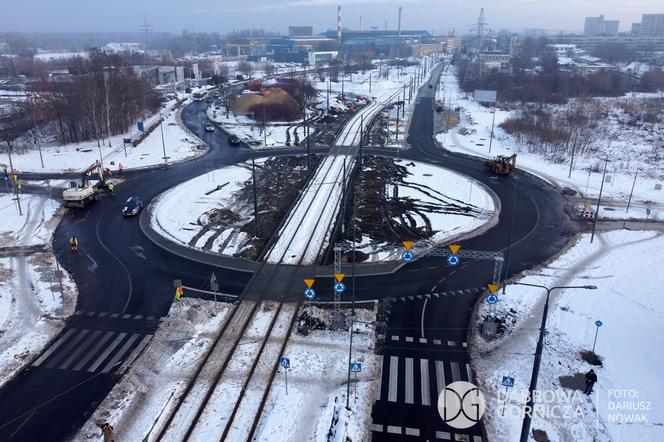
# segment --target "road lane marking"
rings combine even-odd
[[[395,426],[387,425],[387,430],[385,430],[389,433],[396,434],[402,434],[401,431],[401,427],[399,426]]]
[[[405,435],[414,436],[419,436],[420,434],[420,430],[416,428],[413,428],[405,427]]]
[[[442,344],[441,340],[437,339],[434,339],[433,342],[435,345],[442,345]]]
[[[438,439],[447,440],[451,440],[451,434],[448,432],[440,431],[436,431],[436,438]]]
[[[431,405],[430,395],[429,372],[429,368],[428,359],[420,359],[421,388],[422,405],[429,406]]]
[[[73,362],[75,360],[79,357],[81,353],[89,347],[92,343],[96,341],[97,337],[103,332],[100,330],[96,330],[90,335],[88,337],[68,359],[61,365],[58,368],[63,370],[68,368]]]
[[[424,321],[426,308],[428,300],[428,298],[424,300],[424,301],[421,314],[421,337],[423,338],[425,337],[424,332]]]
[[[381,424],[372,424],[372,431],[377,432],[383,432],[383,425]]]
[[[110,338],[114,333],[113,331],[107,331],[106,333],[90,352],[74,367],[74,371],[78,371],[82,369],[92,358],[103,346]]]
[[[455,362],[450,362],[452,377],[452,382],[456,382],[461,380],[460,375],[459,367],[459,363]]]
[[[124,338],[128,333],[122,332],[112,341],[106,349],[92,364],[87,370],[89,372],[94,372],[115,348]]]
[[[405,403],[410,404],[414,404],[414,385],[413,358],[405,358]]]
[[[443,361],[435,361],[436,374],[437,386],[438,396],[443,391],[446,385],[445,380],[444,364]]]
[[[388,395],[388,402],[396,402],[397,398],[397,392],[398,370],[398,356],[390,356],[390,370],[389,374]]]
[[[452,341],[448,340],[447,343],[448,346],[454,346],[456,345],[455,341]]]
[[[421,343],[426,344],[427,342],[427,338],[421,337],[423,338],[419,338],[419,343]]]
[[[405,341],[407,342],[411,342],[412,344],[413,340],[414,342],[413,337],[405,337]]]
[[[466,373],[468,378],[468,382],[472,382],[473,377],[472,376],[472,371],[471,367],[469,363],[466,363]]]
[[[44,362],[52,353],[64,343],[75,330],[76,329],[69,329],[61,338],[35,361],[32,365],[34,366],[38,366]]]
[[[126,353],[137,338],[142,335],[138,334],[132,334],[130,337],[121,348],[108,363],[102,370],[102,373],[108,373],[113,367],[122,357]]]
[[[383,368],[384,358],[380,358],[379,363],[379,374],[378,379],[382,380],[381,381],[381,384],[378,389],[378,395],[377,399],[379,402],[381,398],[382,384],[383,372]]]

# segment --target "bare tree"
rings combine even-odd
[[[276,70],[274,65],[270,63],[265,63],[264,68],[263,68],[266,75],[269,76],[273,75],[275,73],[275,69]]]
[[[248,77],[251,78],[254,71],[254,67],[253,64],[247,61],[242,61],[238,64],[237,68],[239,72]]]

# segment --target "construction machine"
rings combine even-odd
[[[485,168],[497,175],[508,175],[514,170],[516,162],[516,153],[508,157],[506,156],[498,155],[494,160],[487,160],[484,164]]]
[[[99,161],[96,161],[84,171],[79,179],[70,181],[69,187],[63,191],[63,199],[66,207],[76,207],[83,208],[90,202],[96,199],[97,195],[101,189],[106,188],[107,184],[105,178],[103,169]],[[94,172],[99,176],[99,180],[94,186],[90,182],[90,178]]]

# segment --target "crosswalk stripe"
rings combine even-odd
[[[454,346],[456,345],[455,341],[448,340],[447,343],[448,346]]]
[[[138,334],[132,334],[130,337],[121,348],[108,363],[102,370],[102,373],[106,373],[110,372],[113,367],[122,357],[126,353],[137,338],[142,335]]]
[[[405,341],[407,342],[411,342],[412,344],[413,340],[413,337],[405,337]]]
[[[429,368],[428,359],[420,359],[421,388],[422,405],[427,406],[431,405],[430,393],[429,374]]]
[[[397,392],[398,370],[398,356],[390,356],[390,370],[389,374],[388,395],[388,402],[396,402],[397,398]]]
[[[387,429],[385,430],[389,433],[396,434],[401,434],[401,427],[399,426],[395,426],[387,425]]]
[[[381,424],[372,424],[372,431],[377,432],[382,432],[383,430],[383,425]]]
[[[379,372],[378,379],[380,379],[382,384],[383,368],[384,358],[380,358],[379,365]],[[378,395],[377,400],[379,400],[380,402],[381,397],[382,385],[380,385],[378,389]]]
[[[406,435],[415,436],[419,436],[420,434],[420,430],[416,428],[413,428],[405,427],[405,433]]]
[[[91,334],[87,338],[67,360],[57,368],[62,369],[67,369],[72,362],[77,358],[78,358],[81,353],[95,341],[102,331],[100,330],[96,330]]]
[[[123,332],[119,334],[105,350],[93,363],[87,370],[89,372],[94,372],[115,348],[124,338],[128,333]]]
[[[441,431],[436,431],[436,438],[438,439],[447,440],[451,440],[451,435],[449,432]]]
[[[435,364],[438,395],[443,391],[446,385],[445,380],[444,365],[442,361],[436,361]]]
[[[481,436],[479,436],[475,435],[474,437],[473,435],[473,442],[482,442],[482,440],[483,440]]]
[[[420,338],[419,339],[419,343],[422,343],[426,344],[427,342],[427,338],[422,337]]]
[[[68,343],[63,349],[56,354],[46,366],[48,368],[52,368],[58,364],[78,343],[80,341],[87,335],[90,330],[86,329],[79,329],[79,331]]]
[[[437,339],[434,339],[433,342],[436,345],[441,345],[441,340]]]
[[[405,403],[412,404],[414,403],[414,391],[413,368],[413,358],[405,358]]]
[[[460,376],[459,365],[457,362],[450,362],[451,369],[452,375],[452,382],[456,382],[461,380]]]
[[[471,367],[469,363],[466,363],[466,369],[468,380],[468,382],[472,382],[473,377],[472,376],[472,372]]]
[[[76,329],[68,329],[65,333],[61,338],[44,353],[31,365],[38,366],[42,364],[49,356],[63,344]]]
[[[92,358],[102,347],[115,332],[107,331],[88,354],[74,367],[74,370],[77,371],[81,370]]]

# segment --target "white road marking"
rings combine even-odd
[[[440,431],[436,431],[436,438],[438,439],[447,440],[451,440],[451,434],[448,432]]]
[[[468,382],[472,382],[473,377],[472,376],[472,371],[471,367],[469,363],[466,363],[466,370],[468,381]]]
[[[102,373],[106,373],[110,372],[113,367],[124,355],[129,349],[134,342],[141,334],[133,334],[130,337],[121,348],[108,363],[102,370]]]
[[[419,436],[420,434],[420,430],[415,428],[411,428],[405,427],[405,435],[414,436]]]
[[[93,348],[74,368],[75,371],[78,371],[82,369],[112,336],[114,332],[108,330],[105,335],[101,338]]]
[[[87,370],[89,372],[94,372],[115,348],[124,338],[128,333],[122,332],[117,336],[105,350],[93,363]]]
[[[96,341],[97,337],[103,332],[101,330],[97,330],[92,333],[64,363],[57,368],[62,369],[67,369],[71,363],[78,358],[83,351],[89,347],[92,343]]]
[[[450,362],[451,369],[452,375],[452,382],[456,382],[461,380],[460,375],[459,367],[459,363],[455,362]]]
[[[414,404],[414,385],[413,358],[405,358],[405,403],[410,404]]]
[[[372,431],[379,432],[383,432],[383,425],[381,424],[372,424]]]
[[[64,343],[75,330],[76,329],[69,329],[61,338],[35,361],[32,365],[34,366],[38,366],[44,362],[52,353]]]
[[[429,369],[428,359],[420,359],[421,388],[422,405],[429,406],[431,405],[430,394]]]
[[[407,342],[411,342],[411,344],[414,340],[413,337],[405,337],[405,341]]]
[[[437,339],[434,339],[433,342],[435,345],[442,345],[442,344],[441,340]]]
[[[424,301],[421,314],[421,337],[425,338],[424,337],[424,324],[425,312],[428,300],[428,298],[424,300]]]
[[[398,356],[390,356],[390,367],[388,389],[388,402],[396,402],[397,398],[397,392],[398,370]]]
[[[386,430],[388,433],[397,434],[401,434],[401,427],[399,426],[394,426],[388,425]]]
[[[443,361],[435,361],[436,375],[437,386],[438,396],[443,391],[446,385],[445,380],[444,364]]]

